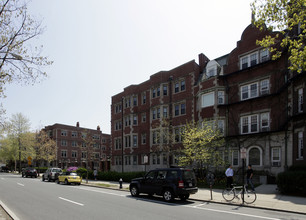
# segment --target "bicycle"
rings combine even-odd
[[[227,188],[223,190],[222,195],[225,200],[229,202],[230,200],[231,202],[234,198],[238,198],[239,199],[238,195],[240,194],[242,199],[242,195],[243,197],[242,193],[244,188],[244,199],[243,199],[245,203],[249,204],[254,203],[257,197],[255,192],[251,190],[247,190],[246,185],[242,186],[238,186],[232,185],[234,187],[230,188]],[[236,191],[239,190],[238,192]]]

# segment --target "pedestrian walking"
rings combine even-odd
[[[247,177],[247,186],[250,185],[252,190],[255,191],[254,186],[252,180],[253,174],[254,174],[251,163],[249,166],[248,164]]]
[[[97,178],[97,170],[95,169],[93,173],[94,175],[94,180],[98,179]]]
[[[226,186],[227,188],[231,188],[233,183],[233,177],[234,173],[232,167],[232,165],[229,165],[225,173],[225,174],[227,178]]]

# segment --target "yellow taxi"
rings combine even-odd
[[[82,180],[82,179],[77,173],[73,172],[64,172],[58,176],[58,178],[57,183],[60,184],[61,182],[67,185],[71,184],[72,183],[79,185],[81,184]]]

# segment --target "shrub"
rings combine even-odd
[[[86,178],[87,174],[87,169],[85,168],[78,168],[76,171],[78,175],[82,177],[83,179]]]
[[[107,172],[98,172],[98,180],[116,181],[118,181],[122,178],[123,181],[126,182],[131,182],[131,181],[133,178],[142,177],[144,176],[145,172],[126,172],[122,173],[113,171],[109,171]]]
[[[280,190],[281,193],[286,194],[293,194],[306,195],[306,190],[305,186],[306,180],[306,171],[304,170],[297,170],[293,171],[289,170],[278,174],[276,182],[279,190]]]

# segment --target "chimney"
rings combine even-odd
[[[100,130],[100,126],[98,124],[97,129],[99,132]]]
[[[206,66],[207,64],[210,60],[202,53],[198,55],[199,59],[200,72],[202,72]]]
[[[76,127],[79,127],[79,122],[77,122],[76,125]]]

